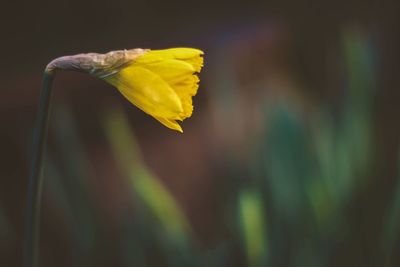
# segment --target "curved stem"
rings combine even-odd
[[[47,132],[49,116],[52,83],[54,79],[54,71],[50,71],[46,70],[44,73],[36,122],[34,133],[30,171],[28,182],[28,194],[25,219],[25,231],[23,263],[23,267],[35,267],[37,263],[39,232],[41,197],[43,179],[42,172],[42,165],[43,153],[45,152]]]

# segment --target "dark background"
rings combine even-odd
[[[36,112],[43,69],[50,60],[59,56],[87,52],[101,52],[139,47],[157,49],[186,46],[205,50],[205,62],[193,117],[183,123],[184,135],[170,131],[132,105],[110,86],[87,75],[76,73],[60,73],[55,80],[43,201],[40,266],[234,266],[396,266],[400,264],[399,251],[400,196],[398,166],[400,97],[398,68],[400,40],[399,4],[395,1],[159,1],[5,1],[0,8],[1,55],[0,66],[1,95],[0,102],[0,266],[21,266],[24,211],[32,130]],[[182,224],[163,221],[155,206],[162,205],[163,200],[150,200],[131,188],[112,153],[104,128],[105,114],[115,109],[125,114],[143,154],[143,163],[175,200],[191,230],[183,230],[184,240],[158,232],[162,224]],[[166,217],[177,216],[172,210]],[[328,183],[320,185],[326,175]]]

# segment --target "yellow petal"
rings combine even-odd
[[[192,98],[196,93],[198,88],[198,84],[199,80],[197,76],[193,74],[195,70],[192,65],[186,62],[179,60],[174,59],[159,61],[147,64],[141,64],[139,65],[155,73],[161,77],[164,81],[168,83],[171,87],[178,95],[182,103],[183,111],[181,115],[181,120],[182,120],[191,116],[193,109],[192,102]]]
[[[122,69],[116,74],[103,78],[108,82],[116,87],[128,100],[148,114],[154,117],[157,117],[171,119],[179,119],[183,110],[181,101],[179,97],[171,87],[159,76],[149,70],[133,64]]]
[[[187,59],[195,57],[199,57],[204,54],[201,50],[192,48],[169,48],[171,49],[155,50],[151,50],[135,59],[136,62],[145,63],[150,63],[152,62],[165,60],[172,59]]]
[[[194,67],[188,63],[180,60],[172,59],[160,61],[144,64],[136,63],[135,65],[141,66],[155,73],[161,77],[165,81],[169,84],[173,83],[178,82],[188,75],[192,75],[195,71]]]
[[[176,121],[159,117],[155,117],[157,120],[167,127],[171,129],[179,131],[179,132],[183,133],[183,131],[181,127]]]
[[[172,49],[158,50],[151,50],[147,52],[135,59],[135,63],[144,64],[148,64],[156,62],[168,60],[173,59],[184,61],[188,63],[193,66],[195,72],[200,72],[201,68],[203,65],[203,59],[202,55],[204,54],[201,50],[197,49],[189,48],[170,48]]]
[[[181,59],[185,62],[189,64],[194,68],[195,72],[200,72],[203,65],[203,57],[199,56],[198,57],[194,57],[185,59]]]
[[[184,59],[196,57],[200,56],[204,54],[202,50],[191,48],[170,48],[172,49],[158,50],[159,51],[165,51],[174,55],[174,58],[179,59]]]
[[[193,111],[192,98],[195,94],[196,95],[199,85],[198,86],[199,78],[195,75],[188,75],[184,77],[180,81],[171,84],[171,86],[175,92],[176,92],[180,99],[182,104],[183,109],[183,113],[181,115],[181,119],[189,118],[192,114]]]
[[[172,54],[173,54],[175,59],[181,60],[189,64],[194,68],[195,72],[200,72],[201,69],[203,65],[203,57],[202,57],[204,53],[201,50],[189,48],[176,48],[174,49],[170,49]]]

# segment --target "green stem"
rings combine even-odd
[[[37,261],[39,238],[40,207],[41,205],[41,194],[43,181],[42,170],[42,164],[43,154],[45,150],[50,106],[52,83],[54,79],[54,72],[46,70],[44,73],[39,105],[34,133],[32,152],[32,157],[28,185],[28,194],[26,210],[25,225],[25,233],[23,263],[23,267],[33,267],[37,266]]]

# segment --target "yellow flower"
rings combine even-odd
[[[197,92],[199,80],[196,73],[200,72],[203,62],[203,52],[197,49],[185,48],[172,48],[172,49],[148,51],[139,56],[134,60],[120,68],[115,74],[104,77],[104,80],[116,87],[129,101],[142,110],[156,119],[169,128],[182,132],[182,128],[177,122],[177,120],[181,121],[191,116],[193,109],[192,98]]]
[[[156,119],[167,127],[178,131],[183,132],[181,127],[177,122],[190,117],[193,111],[192,98],[197,92],[199,79],[197,75],[200,71],[203,65],[203,51],[191,48],[173,48],[161,50],[153,50],[137,49],[113,51],[105,54],[101,54],[93,53],[62,57],[50,62],[46,69],[48,72],[57,69],[85,71],[108,82],[117,88],[129,101],[142,110]]]

